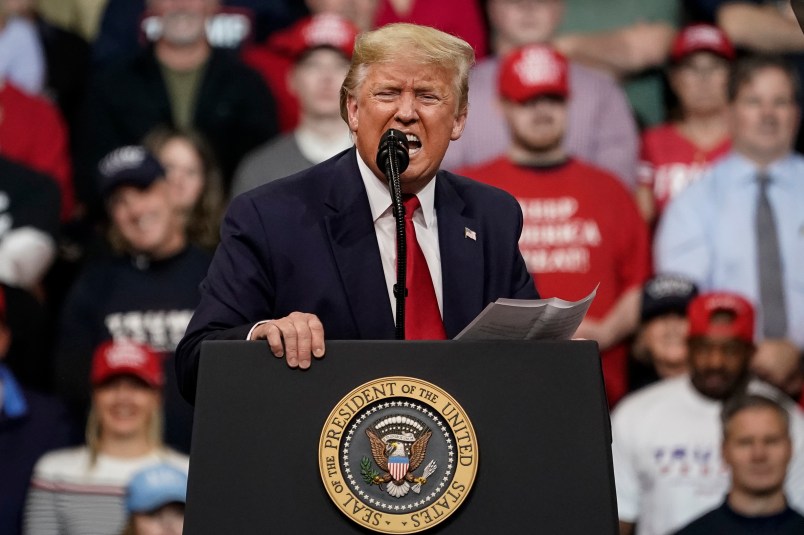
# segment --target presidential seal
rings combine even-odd
[[[387,377],[368,382],[347,394],[330,413],[322,432],[319,447],[319,465],[324,486],[336,506],[350,519],[371,530],[384,533],[416,533],[437,525],[458,509],[470,491],[476,474],[478,459],[477,441],[471,424],[463,409],[451,396],[437,386],[419,379],[404,377]]]

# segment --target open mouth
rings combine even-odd
[[[409,151],[409,156],[413,156],[421,150],[422,146],[421,140],[416,135],[407,133],[406,137],[408,144]]]

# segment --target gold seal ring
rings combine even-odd
[[[438,386],[420,379],[396,376],[375,379],[352,390],[333,408],[324,425],[319,442],[319,467],[323,483],[330,497],[340,511],[353,521],[370,530],[383,533],[417,533],[441,523],[461,506],[473,485],[478,465],[478,451],[476,435],[467,414],[454,398]]]

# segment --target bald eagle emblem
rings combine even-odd
[[[420,420],[407,416],[396,415],[381,418],[366,430],[370,444],[373,460],[380,472],[375,471],[370,458],[364,456],[361,462],[361,474],[365,482],[372,485],[385,486],[386,493],[396,498],[404,497],[411,490],[418,494],[427,480],[438,468],[434,459],[429,461],[420,476],[413,475],[425,459],[427,446],[432,433]]]

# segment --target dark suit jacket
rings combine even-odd
[[[258,320],[283,317],[294,311],[314,313],[321,319],[327,339],[394,339],[395,328],[369,203],[357,164],[354,147],[325,162],[293,176],[261,186],[233,199],[222,227],[222,239],[201,289],[202,297],[177,352],[177,370],[183,394],[190,400],[194,399],[201,340],[245,339],[250,328]],[[442,266],[444,325],[448,337],[454,337],[490,302],[498,298],[538,298],[537,292],[517,246],[522,226],[522,211],[514,198],[501,190],[440,170],[436,179],[435,206],[437,213]],[[466,227],[476,232],[476,241],[465,236]]]

